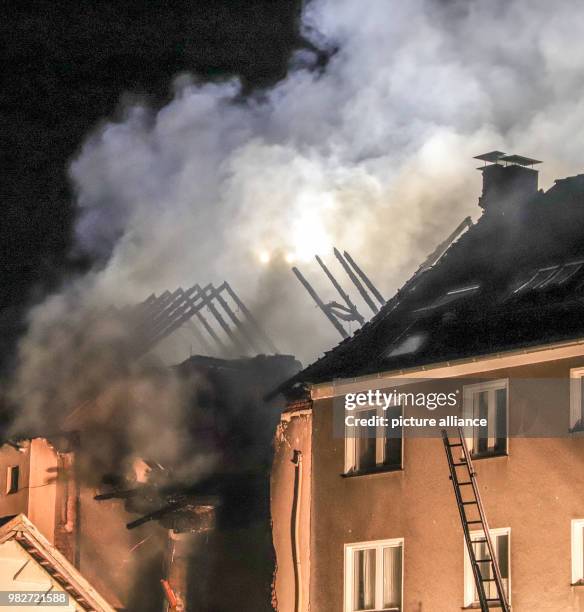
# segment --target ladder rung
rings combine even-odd
[[[491,556],[493,549],[490,536],[483,518],[483,511],[478,490],[474,488],[476,473],[474,469],[471,457],[467,451],[464,434],[461,428],[459,428],[459,435],[455,436],[453,442],[449,439],[446,430],[442,430],[442,434],[450,473],[449,478],[452,482],[458,507],[460,513],[467,546],[473,569],[475,586],[479,593],[482,604],[481,609],[485,604],[485,609],[498,608],[509,609],[501,584],[497,559]],[[471,525],[479,525],[483,530],[483,537],[471,539],[470,530]],[[473,486],[472,500],[462,501],[462,486]],[[497,590],[497,597],[487,597],[487,588],[484,584],[495,583]],[[482,550],[481,555],[488,554],[486,558],[477,559],[476,555],[480,553],[474,544],[488,544],[488,550]],[[464,509],[468,506],[475,506],[479,514],[479,518],[467,520],[472,511]],[[469,474],[457,472],[456,468],[466,466]],[[483,570],[492,570],[487,573],[494,577],[483,577]],[[453,448],[461,448],[461,453],[452,451]]]

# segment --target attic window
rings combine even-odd
[[[540,269],[535,272],[529,279],[514,290],[513,294],[518,294],[527,291],[544,289],[563,285],[575,276],[584,266],[584,262],[580,261],[575,261],[559,266],[553,266]]]
[[[418,309],[414,312],[423,312],[435,309],[474,295],[479,289],[480,285],[476,284],[451,290],[437,299],[429,305]]]

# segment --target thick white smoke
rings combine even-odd
[[[93,311],[140,300],[153,291],[227,279],[239,291],[283,351],[293,352],[307,362],[338,339],[288,269],[293,259],[329,300],[335,298],[311,258],[315,252],[329,257],[333,244],[350,252],[388,296],[466,214],[476,215],[480,177],[473,169],[472,155],[496,148],[545,159],[541,174],[546,187],[554,177],[578,172],[584,145],[576,136],[583,119],[584,7],[574,2],[551,3],[541,0],[475,2],[315,0],[305,10],[304,27],[318,45],[336,49],[324,69],[315,69],[309,52],[295,55],[288,78],[259,95],[243,100],[237,82],[199,85],[186,76],[177,79],[175,100],[156,113],[139,106],[127,107],[124,121],[106,124],[87,141],[71,168],[80,213],[77,229],[78,247],[106,258],[107,264],[32,311],[30,332],[22,342],[14,395],[25,404],[20,420],[37,424],[93,394],[119,373],[139,376],[119,348],[126,342],[118,322],[89,326]]]
[[[106,268],[96,278],[95,289],[103,299],[136,301],[151,291],[228,278],[252,305],[259,299],[264,323],[278,339],[280,348],[310,359],[334,340],[334,333],[281,261],[278,276],[267,270],[277,257],[306,262],[316,253],[329,255],[333,244],[349,251],[388,295],[466,214],[478,215],[476,200],[481,180],[470,157],[495,148],[545,159],[542,180],[548,186],[552,177],[578,172],[584,145],[575,137],[583,117],[584,7],[576,2],[551,3],[544,0],[473,2],[316,0],[306,6],[304,22],[309,37],[336,50],[324,70],[312,70],[310,53],[298,54],[286,79],[260,96],[242,101],[237,81],[221,84],[197,84],[185,76],[177,80],[175,99],[156,114],[138,106],[127,109],[125,121],[105,125],[87,141],[71,169],[81,213],[77,235],[82,248],[99,253],[114,252]],[[317,269],[305,263],[300,266],[319,285]]]
[[[541,182],[547,187],[555,177],[578,173],[584,152],[584,141],[577,136],[584,121],[584,5],[574,1],[524,0],[457,1],[419,0],[313,0],[304,11],[304,26],[317,45],[335,50],[325,68],[314,67],[315,58],[306,50],[294,57],[287,78],[267,91],[243,99],[238,83],[201,84],[184,75],[176,80],[174,100],[156,113],[138,105],[126,108],[124,121],[107,123],[89,138],[70,168],[79,210],[76,247],[100,257],[104,265],[31,311],[29,333],[20,343],[19,366],[10,395],[19,409],[12,433],[49,435],[77,414],[87,435],[77,460],[90,484],[140,456],[183,466],[178,478],[193,480],[212,469],[212,461],[183,430],[194,409],[173,372],[149,360],[136,361],[126,319],[106,316],[110,306],[138,302],[153,292],[228,279],[283,351],[292,352],[306,362],[339,339],[289,270],[293,259],[327,299],[336,299],[311,257],[317,253],[331,263],[333,245],[350,252],[388,297],[466,215],[477,216],[480,175],[474,171],[472,156],[495,148],[544,159]],[[83,410],[85,402],[97,399],[97,409]]]
[[[307,50],[294,56],[287,78],[271,89],[244,99],[237,81],[203,85],[184,75],[176,80],[174,100],[156,113],[138,105],[126,108],[123,121],[106,123],[88,139],[70,169],[78,204],[77,248],[101,257],[106,264],[31,311],[29,332],[20,345],[20,363],[10,395],[20,409],[12,433],[49,435],[77,414],[86,437],[76,459],[86,481],[95,486],[105,473],[116,473],[136,456],[182,466],[177,479],[194,480],[212,469],[213,457],[204,455],[196,441],[184,436],[184,422],[195,410],[173,372],[150,361],[136,362],[125,319],[104,316],[110,306],[138,302],[154,291],[229,280],[283,351],[294,353],[306,363],[339,339],[289,270],[294,260],[327,299],[337,299],[311,259],[316,252],[332,262],[332,246],[349,251],[388,297],[468,213],[476,217],[480,175],[474,171],[472,156],[495,149],[544,159],[540,182],[547,188],[554,178],[580,171],[584,142],[579,136],[584,119],[584,5],[574,0],[314,0],[306,6],[303,26],[318,46],[336,49],[325,68],[315,68],[315,59]],[[96,399],[97,409],[84,410],[84,402]]]

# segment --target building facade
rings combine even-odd
[[[441,437],[404,436],[398,464],[394,454],[368,459],[368,449],[353,449],[354,440],[333,438],[333,385],[314,388],[314,401],[286,413],[281,423],[273,481],[274,534],[278,564],[276,581],[277,611],[290,612],[298,610],[352,612],[364,610],[445,611],[477,606],[476,594]],[[515,423],[528,417],[530,410],[545,414],[550,405],[565,417],[566,435],[550,437],[505,436],[504,432],[483,437],[488,448],[474,451],[474,464],[490,527],[500,549],[499,561],[513,610],[584,610],[583,540],[584,512],[584,439],[579,431],[568,432],[570,418],[581,405],[574,406],[573,384],[577,384],[584,361],[583,344],[577,344],[543,348],[532,353],[502,355],[441,366],[425,372],[425,377],[451,377],[474,394],[502,391],[499,407]],[[567,381],[560,393],[553,384],[548,396],[535,392],[528,382],[544,378]],[[301,558],[302,607],[295,608],[297,580],[293,554],[288,553],[296,547]],[[305,473],[302,495],[298,495],[293,454],[302,452]],[[371,389],[371,379],[354,382],[351,389]],[[302,526],[296,533],[286,527],[297,522]],[[375,379],[375,388],[383,388],[383,380]],[[355,454],[364,464],[355,466]],[[386,377],[394,385],[397,376]],[[377,446],[386,441],[378,437]]]
[[[359,612],[366,611],[443,612],[480,607],[439,425],[425,430],[396,426],[391,431],[379,424],[339,430],[339,415],[441,417],[446,412],[406,407],[396,400],[385,410],[365,401],[347,410],[345,400],[370,391],[457,392],[459,399],[449,415],[477,420],[463,431],[472,459],[504,586],[512,611],[584,610],[584,440],[582,432],[582,377],[584,373],[584,327],[579,315],[584,279],[583,253],[576,241],[584,228],[582,176],[560,181],[545,194],[532,186],[533,169],[520,185],[507,178],[524,172],[514,164],[484,173],[483,216],[432,267],[414,275],[368,324],[279,389],[289,398],[275,439],[276,455],[272,473],[272,507],[277,566],[274,583],[274,608],[280,612]],[[486,557],[483,532],[469,527],[476,557]],[[496,597],[494,582],[486,585],[487,597]],[[491,184],[500,175],[506,178],[495,190]]]

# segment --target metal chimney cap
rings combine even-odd
[[[492,151],[487,153],[479,155],[474,157],[474,159],[478,159],[486,162],[490,162],[495,163],[505,156],[507,153],[500,151]]]
[[[514,154],[515,155],[506,155],[500,158],[503,161],[513,164],[517,164],[523,166],[530,166],[542,163],[542,161]]]

